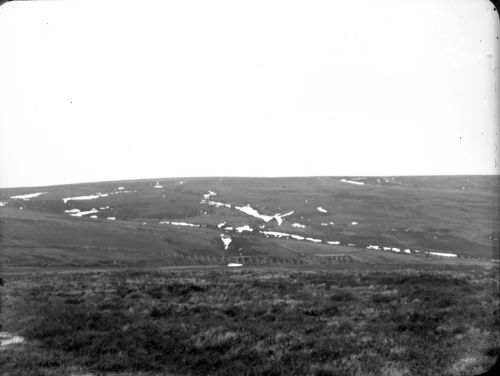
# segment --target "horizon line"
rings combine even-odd
[[[315,178],[340,178],[383,177],[473,177],[500,176],[500,173],[493,173],[489,174],[415,174],[401,175],[397,174],[381,175],[301,175],[279,176],[242,176],[238,175],[224,176],[185,176],[165,177],[143,178],[124,179],[102,180],[96,180],[54,184],[40,185],[14,186],[0,186],[0,189],[17,189],[38,188],[62,186],[75,185],[80,185],[100,183],[136,182],[140,181],[169,180],[192,179],[282,179]]]

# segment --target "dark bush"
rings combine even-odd
[[[379,304],[389,303],[394,300],[394,297],[388,295],[382,294],[376,294],[371,297],[372,302]]]
[[[460,303],[456,298],[447,296],[443,296],[445,297],[439,297],[436,303],[435,304],[436,307],[441,308],[447,308]]]
[[[116,291],[117,297],[118,295],[121,299],[122,298],[133,292],[134,290],[126,286],[121,285],[117,287]]]
[[[64,301],[65,304],[73,304],[71,305],[81,304],[83,302],[82,298],[66,298]]]
[[[236,306],[231,306],[224,309],[224,313],[228,316],[233,317],[235,317],[241,314],[242,313],[242,309],[240,307]]]
[[[411,312],[407,317],[407,321],[397,326],[397,331],[408,331],[415,334],[420,335],[426,335],[430,332],[435,332],[437,328],[443,320],[443,314],[435,314],[427,315],[417,312]]]
[[[338,306],[329,304],[331,305],[326,305],[321,308],[321,315],[332,316],[333,316],[337,315],[340,311],[338,307]]]
[[[169,311],[163,308],[153,307],[152,312],[151,310],[150,316],[153,318],[159,318],[168,315]]]
[[[147,289],[146,292],[148,295],[155,299],[161,299],[164,295],[163,287],[161,286],[154,286],[154,287]]]
[[[498,357],[500,354],[500,347],[496,346],[492,347],[491,347],[485,350],[484,354],[490,357]]]
[[[356,300],[355,295],[350,292],[342,292],[344,291],[336,293],[330,297],[330,300],[338,302],[348,302]]]

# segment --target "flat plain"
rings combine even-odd
[[[0,263],[3,282],[2,291],[0,366],[4,375],[162,374],[173,375],[376,375],[479,374],[491,367],[500,350],[498,260],[500,178],[496,176],[452,176],[440,177],[193,178],[109,182],[0,190]]]

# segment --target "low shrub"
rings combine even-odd
[[[78,367],[96,372],[148,372],[199,375],[315,375],[404,374],[409,368],[414,375],[438,374],[448,375],[463,352],[472,350],[463,344],[474,340],[481,360],[497,356],[500,348],[498,323],[498,297],[490,286],[494,283],[488,275],[462,273],[470,278],[458,283],[459,278],[448,274],[395,271],[391,273],[373,271],[351,274],[322,271],[283,271],[251,270],[232,273],[216,271],[191,270],[160,273],[124,272],[107,274],[32,276],[9,283],[10,314],[9,329],[17,325],[28,343],[39,344],[32,354],[45,354],[46,362],[27,353],[23,359],[11,352],[1,354],[0,366],[23,370],[19,375],[41,374],[33,369]],[[475,292],[466,292],[470,283]],[[75,297],[74,291],[86,291]],[[483,283],[490,287],[484,291]]]

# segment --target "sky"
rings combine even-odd
[[[497,141],[499,118],[498,104],[499,18],[487,0],[406,0],[352,1],[284,0],[82,1],[60,1],[10,2],[0,6],[0,187],[35,186],[109,180],[199,176],[321,176],[499,174]]]

